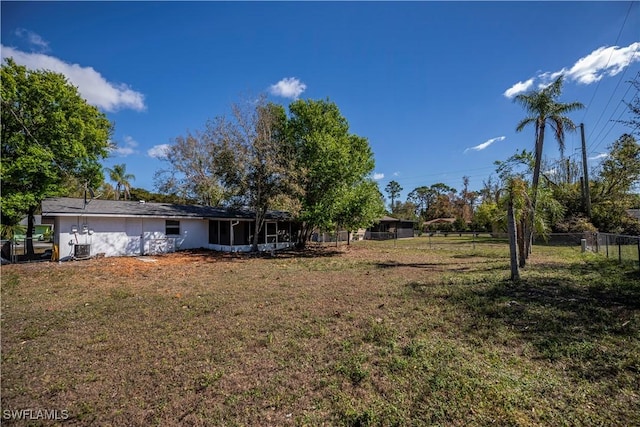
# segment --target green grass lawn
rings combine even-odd
[[[51,425],[41,420],[19,421],[5,419],[6,411],[23,409],[67,411],[69,425],[309,425],[365,426],[480,425],[640,425],[640,277],[637,265],[620,266],[597,255],[580,253],[580,248],[536,246],[519,284],[509,282],[508,246],[490,239],[452,236],[380,242],[363,242],[265,258],[195,253],[155,257],[155,263],[133,258],[105,258],[79,262],[2,266],[2,397],[3,425]]]

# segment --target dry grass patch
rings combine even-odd
[[[637,276],[570,249],[538,247],[520,285],[508,283],[508,251],[504,244],[450,238],[450,247],[442,237],[436,247],[425,238],[394,242],[363,242],[337,248],[329,247],[265,258],[196,252],[153,257],[144,261],[139,258],[105,258],[73,263],[18,265],[2,267],[2,409],[67,409],[72,425],[338,425],[632,424],[640,411],[640,282]]]

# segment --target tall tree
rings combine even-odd
[[[451,197],[456,193],[455,189],[443,183],[437,183],[428,187],[424,186],[417,187],[408,194],[408,200],[416,205],[418,210],[417,214],[424,219],[432,219],[445,216],[450,216],[453,210]]]
[[[426,213],[431,205],[435,200],[436,196],[433,190],[426,186],[420,186],[411,191],[408,195],[408,201],[416,206],[416,215],[417,215],[424,220],[426,217]]]
[[[184,136],[179,136],[175,138],[166,151],[162,159],[168,163],[168,167],[157,171],[154,176],[155,186],[160,193],[176,195],[181,201],[194,200],[200,204],[207,206],[217,206],[224,201],[225,195],[220,178],[216,171],[215,158],[215,146],[212,141],[213,128],[221,123],[210,120],[205,124],[205,131],[189,132]]]
[[[469,191],[469,186],[470,180],[468,176],[463,176],[463,187],[460,193],[459,202],[459,212],[458,217],[467,222],[471,222],[473,218],[475,203],[478,197],[478,193],[474,191]]]
[[[395,208],[395,201],[396,199],[400,194],[403,188],[400,185],[397,181],[393,180],[389,182],[385,188],[385,191],[389,196],[391,200],[391,210],[392,214]]]
[[[314,228],[328,229],[334,225],[342,204],[341,195],[348,189],[357,188],[366,182],[374,168],[373,154],[367,139],[350,133],[347,120],[341,114],[336,104],[327,100],[296,100],[289,107],[290,112],[289,129],[290,141],[297,160],[297,166],[301,172],[300,182],[303,195],[300,216],[302,222],[301,245],[305,244]]]
[[[119,201],[121,193],[126,201],[129,199],[131,195],[130,193],[131,187],[130,181],[135,180],[135,176],[126,172],[126,164],[117,164],[112,168],[106,168],[106,170],[109,175],[110,180],[114,182],[115,186],[114,199]]]
[[[537,190],[538,198],[535,214],[533,204],[532,189],[527,178],[531,173],[533,162],[533,157],[531,152],[524,150],[517,153],[506,160],[494,162],[497,167],[496,171],[503,185],[501,204],[503,208],[502,217],[507,209],[509,201],[513,205],[516,221],[519,265],[523,268],[526,264],[528,246],[531,237],[526,233],[530,226],[541,236],[546,237],[549,231],[549,226],[564,215],[564,208],[552,197],[552,193],[548,187],[543,185]],[[528,223],[532,218],[536,219],[533,224]]]
[[[206,205],[221,205],[251,208],[255,214],[255,229],[252,242],[253,250],[257,250],[259,231],[263,226],[267,211],[276,207],[287,206],[291,211],[299,194],[298,169],[294,166],[295,156],[286,138],[287,118],[283,106],[267,103],[265,95],[256,99],[232,105],[230,116],[220,116],[208,121],[204,130],[176,139],[167,152],[166,158],[171,168],[156,175],[159,191],[164,192],[173,189],[180,191],[184,196],[194,198]]]
[[[396,208],[394,212],[394,217],[405,220],[409,220],[414,221],[420,223],[418,216],[418,208],[413,202],[409,201],[404,202],[398,201],[396,204]]]
[[[218,172],[227,188],[233,189],[233,204],[240,206],[246,206],[254,210],[256,231],[253,235],[252,247],[255,252],[258,248],[259,231],[263,227],[267,212],[277,203],[287,205],[291,211],[295,200],[300,193],[298,182],[298,170],[294,165],[295,157],[286,142],[286,131],[287,121],[286,114],[282,106],[266,102],[266,98],[262,96],[256,101],[233,105],[232,110],[233,121],[229,125],[218,129],[215,133],[215,142],[218,148],[217,164]]]
[[[558,143],[562,158],[564,151],[565,131],[574,131],[577,126],[565,115],[573,111],[583,108],[583,104],[578,102],[562,103],[557,101],[562,92],[563,76],[561,75],[550,85],[539,90],[517,95],[515,99],[529,114],[517,124],[516,130],[519,132],[532,123],[535,130],[535,147],[534,166],[532,182],[532,209],[525,235],[528,240],[525,250],[527,257],[529,253],[537,201],[537,196],[546,127],[548,123],[554,133],[555,138]]]
[[[335,217],[337,229],[343,228],[348,231],[348,244],[350,240],[350,232],[361,228],[365,228],[381,217],[384,213],[384,199],[375,181],[368,179],[354,186],[345,187],[339,197],[338,201],[339,205]]]
[[[27,248],[28,254],[33,254],[32,233],[35,213],[45,197],[64,195],[67,191],[65,184],[72,177],[85,184],[95,188],[102,182],[103,178],[100,160],[108,155],[109,141],[114,127],[102,112],[87,103],[79,94],[77,88],[70,84],[62,74],[41,70],[31,70],[17,64],[10,58],[1,67],[1,147],[0,184],[2,188],[0,203],[3,223],[18,222],[24,215],[28,216],[27,236],[28,240]]]
[[[426,219],[445,218],[453,217],[455,208],[454,203],[455,195],[458,190],[443,183],[436,183],[429,187],[432,199],[431,203],[427,210],[426,215]]]
[[[622,232],[629,234],[635,234],[639,227],[628,217],[627,210],[633,206],[635,200],[634,193],[638,193],[640,180],[640,145],[632,135],[624,134],[610,146],[610,152],[606,159],[602,162],[594,183],[593,200],[593,222],[601,231]]]

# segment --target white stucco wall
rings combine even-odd
[[[68,259],[74,256],[74,244],[91,244],[90,256],[94,256],[103,252],[105,256],[136,256],[144,254],[163,252],[175,249],[192,249],[204,247],[208,247],[208,221],[200,219],[180,219],[180,235],[172,236],[165,236],[166,219],[162,218],[80,217],[59,217],[55,225],[55,243],[59,245],[60,259]],[[72,233],[73,225],[78,229],[77,233]]]

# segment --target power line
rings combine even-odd
[[[604,108],[598,119],[595,124],[592,128],[592,130],[589,134],[589,138],[591,141],[591,137],[595,131],[609,105],[620,85],[628,68],[626,66],[621,75]],[[602,132],[602,129],[599,134],[595,139],[597,139]],[[615,114],[615,110],[610,118]],[[623,96],[623,99],[626,95],[626,92]],[[603,129],[607,125],[603,125]],[[629,88],[627,91],[628,92]]]
[[[589,152],[593,153],[598,146],[603,142],[615,126],[615,125],[622,117],[622,116],[628,108],[624,108],[616,120],[613,120],[613,118],[621,104],[626,106],[624,99],[627,95],[633,86],[630,84],[627,90],[612,113],[608,121],[612,123],[606,134],[599,140],[601,133],[606,129],[606,125],[603,126],[598,134],[592,141],[599,141],[590,147]],[[611,100],[621,81],[620,79],[609,100]],[[637,73],[636,78],[640,77],[640,72]],[[594,127],[600,122],[598,121]],[[609,103],[608,101],[607,107]]]
[[[614,45],[617,46],[620,38],[629,16],[634,3],[632,0],[629,5],[629,8],[616,39]],[[584,122],[590,106],[594,99],[598,91],[602,79],[600,79],[597,84],[592,97],[586,107],[585,112],[581,121]],[[604,68],[607,68],[610,62],[612,56],[613,56],[614,51],[612,48],[610,55]]]

